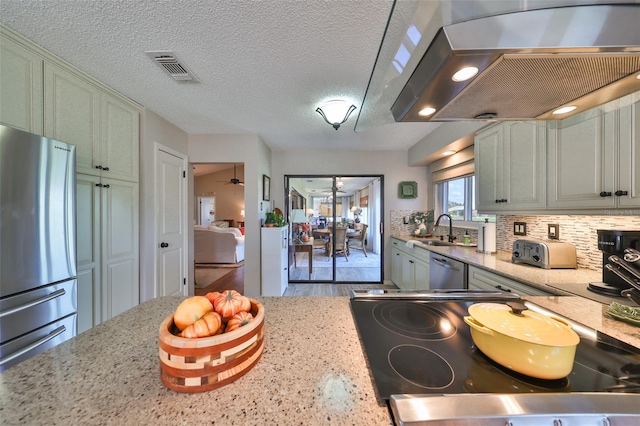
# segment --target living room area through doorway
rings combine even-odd
[[[244,163],[193,163],[194,186],[194,216],[193,220],[194,234],[194,249],[195,285],[196,289],[206,288],[226,275],[239,272],[233,270],[244,267],[244,209],[245,205],[244,176]]]

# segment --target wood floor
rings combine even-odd
[[[308,283],[293,283],[288,286],[283,296],[345,296],[345,287],[352,288],[395,288],[394,286],[367,284],[358,284],[348,283],[342,284],[338,283],[334,284]],[[231,289],[244,294],[244,266],[233,269],[233,271],[203,288],[195,288],[195,295],[204,295],[209,292],[221,291]]]
[[[244,265],[237,268],[233,268],[232,272],[215,281],[203,288],[195,288],[195,295],[205,295],[209,292],[214,292],[216,291],[220,292],[224,290],[235,290],[244,295]]]

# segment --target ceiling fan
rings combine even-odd
[[[236,185],[238,184],[242,186],[244,186],[244,182],[240,181],[236,176],[236,164],[234,164],[234,177],[228,181],[217,181],[220,182],[225,182],[225,184],[232,184]]]

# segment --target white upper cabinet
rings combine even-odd
[[[45,63],[44,73],[45,89],[45,136],[76,145],[76,162],[78,172],[131,181],[138,181],[139,137],[139,111],[100,89],[71,71],[53,64]]]
[[[618,157],[619,167],[617,191],[620,191],[617,199],[619,207],[635,207],[640,206],[640,101],[619,110],[620,130],[619,136],[620,140],[619,156]]]
[[[101,147],[99,160],[93,160],[103,167],[103,176],[111,178],[132,181],[138,181],[139,171],[139,112],[127,104],[107,94],[102,94],[101,111],[102,120],[101,125]]]
[[[100,94],[97,88],[69,71],[52,64],[46,63],[44,68],[45,88],[45,136],[72,144],[76,146],[76,164],[78,172],[97,175],[94,169],[94,159],[100,156]]]
[[[608,209],[640,205],[639,186],[640,181],[638,151],[640,144],[638,137],[638,103],[614,109],[606,107],[594,109],[564,120],[548,122],[548,207],[552,209]]]
[[[0,123],[23,130],[75,145],[77,172],[109,178],[137,182],[139,178],[139,115],[142,108],[101,83],[47,52],[0,24]]]
[[[478,202],[477,208],[480,212],[533,210],[545,208],[545,122],[502,122],[478,133],[475,138],[474,148],[475,152],[475,170]]]
[[[43,59],[29,49],[13,40],[8,32],[0,34],[0,123],[8,126],[39,135],[43,135]]]

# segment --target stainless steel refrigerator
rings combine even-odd
[[[77,289],[75,199],[75,146],[0,125],[0,372],[76,335],[77,325]]]

